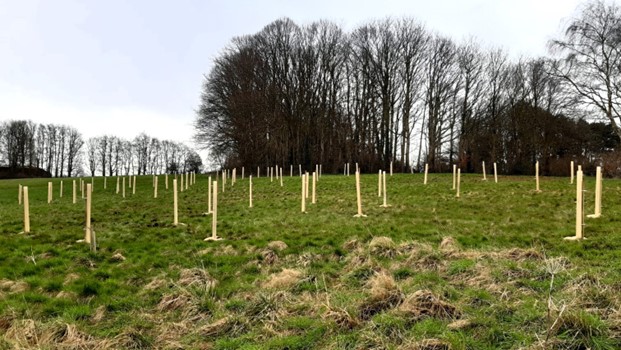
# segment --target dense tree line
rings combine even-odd
[[[196,151],[181,143],[167,140],[161,141],[143,133],[131,140],[124,140],[115,136],[103,136],[90,138],[85,142],[81,132],[70,126],[50,124],[37,124],[30,121],[16,120],[0,122],[0,164],[8,167],[14,171],[20,168],[29,167],[45,169],[54,177],[75,176],[83,174],[87,168],[91,176],[98,175],[108,176],[112,175],[174,173],[191,171],[200,172],[202,168],[202,160]]]
[[[84,142],[81,134],[74,128],[66,125],[44,124],[37,124],[30,121],[17,120],[19,121],[5,121],[0,124],[0,164],[3,164],[13,170],[25,167],[34,167],[44,169],[54,176],[72,176],[78,171],[81,165],[81,153]]]
[[[370,22],[347,33],[334,23],[323,21],[301,26],[286,18],[275,20],[256,34],[235,38],[215,61],[211,72],[206,76],[196,123],[196,140],[209,148],[224,166],[261,166],[269,164],[303,164],[307,169],[320,162],[326,171],[339,171],[345,162],[358,162],[368,171],[385,168],[391,160],[404,171],[421,168],[427,162],[433,171],[445,170],[454,162],[469,171],[475,171],[482,160],[498,163],[502,171],[510,173],[529,173],[537,159],[543,162],[543,172],[555,173],[555,164],[574,159],[592,159],[615,148],[620,134],[618,101],[621,96],[621,15],[618,7],[597,1],[586,4],[581,12],[568,25],[562,37],[551,42],[557,56],[511,60],[504,49],[483,49],[474,39],[458,43],[426,28],[413,19],[388,19]],[[612,137],[612,148],[603,149],[596,145],[604,133]],[[607,123],[590,125],[584,118],[607,117]]]
[[[160,140],[142,133],[131,140],[124,140],[114,136],[104,136],[89,138],[87,142],[86,158],[88,171],[92,175],[98,174],[105,176],[135,174],[139,175],[169,173],[198,172],[202,171],[202,161],[198,153],[184,144],[168,140]]]

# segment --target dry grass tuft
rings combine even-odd
[[[266,264],[267,265],[273,265],[279,261],[279,258],[275,252],[271,249],[266,249],[261,252],[262,262]]]
[[[0,290],[8,292],[9,294],[20,293],[21,293],[29,289],[29,287],[28,283],[21,281],[14,281],[6,279],[2,279],[4,280],[0,280]]]
[[[285,289],[290,288],[294,286],[302,279],[303,274],[300,270],[287,269],[283,269],[282,271],[276,274],[271,274],[269,280],[262,285],[266,288],[271,289]]]
[[[378,237],[374,237],[369,244],[369,250],[372,255],[387,258],[394,258],[397,254],[397,246],[391,238],[383,236]]]
[[[368,320],[374,315],[388,309],[398,306],[403,300],[403,294],[394,280],[392,276],[383,271],[376,274],[367,282],[367,285],[370,289],[370,297],[362,303],[359,309],[360,311],[360,318],[364,320]]]
[[[446,326],[450,330],[460,330],[469,328],[473,325],[471,321],[466,319],[461,319],[463,320],[458,320],[451,323]]]
[[[415,256],[419,256],[423,254],[428,254],[433,251],[433,247],[426,243],[422,243],[414,241],[408,241],[406,242],[402,242],[397,248],[399,254],[402,254],[410,257]]]
[[[141,331],[131,328],[126,330],[117,336],[112,340],[112,348],[117,349],[137,350],[142,349],[149,349],[153,347],[147,336],[144,335]]]
[[[80,277],[78,274],[74,273],[70,273],[65,276],[64,283],[66,285],[71,283],[74,281],[79,279]]]
[[[192,296],[189,292],[181,290],[176,293],[171,294],[167,294],[163,296],[157,306],[157,310],[162,311],[168,311],[183,310],[187,314],[192,314],[197,310],[195,305],[194,305]]]
[[[528,249],[513,248],[507,251],[503,252],[506,258],[516,261],[533,260],[544,260],[544,254],[537,250],[532,248]]]
[[[340,308],[332,308],[327,310],[323,316],[326,320],[327,319],[334,321],[339,328],[343,330],[352,330],[360,326],[361,322],[355,317],[350,314],[346,309]]]
[[[126,260],[126,258],[119,252],[117,252],[111,256],[110,259],[111,261],[116,262],[122,262]]]
[[[76,326],[64,323],[54,325],[45,331],[41,336],[40,340],[41,344],[55,344],[54,348],[87,349],[94,347],[92,343],[93,338],[90,336],[77,330]]]
[[[426,339],[421,341],[412,343],[400,347],[397,349],[404,350],[450,350],[451,348],[450,343],[434,338]]]
[[[100,305],[95,311],[95,312],[91,318],[91,320],[93,323],[97,323],[102,321],[106,315],[106,308],[104,305]]]
[[[240,318],[230,317],[232,316],[228,316],[221,319],[215,321],[211,323],[198,328],[198,334],[204,337],[210,338],[217,337],[221,336],[225,334],[232,336],[242,333],[245,329],[245,325]]]
[[[40,334],[38,331],[35,321],[31,319],[23,319],[21,320],[14,320],[4,335],[5,340],[12,344],[17,348],[23,349],[24,348],[36,348],[39,343],[40,345]]]
[[[428,317],[443,319],[453,319],[458,318],[461,314],[456,307],[444,301],[437,297],[429,290],[420,290],[408,296],[398,309],[399,312],[407,317],[412,321],[417,321],[423,318]]]
[[[190,333],[192,327],[189,321],[185,320],[181,322],[166,322],[160,325],[157,329],[157,335],[155,341],[159,348],[168,349],[184,349],[187,347],[182,344],[179,341],[181,338]]]
[[[194,268],[190,269],[185,269],[181,270],[180,275],[178,282],[181,286],[188,287],[193,287],[203,289],[206,291],[212,290],[217,284],[217,281],[208,274],[207,270],[198,268]]]
[[[439,246],[439,250],[444,253],[450,253],[459,251],[459,247],[457,243],[453,237],[448,236],[443,238]]]
[[[282,251],[288,248],[288,246],[285,242],[281,241],[272,241],[266,246],[270,249],[276,251]]]
[[[216,256],[234,256],[239,255],[237,251],[234,247],[230,245],[226,245],[226,246],[216,249],[212,253]]]
[[[154,278],[154,279],[142,288],[145,290],[150,291],[158,289],[164,287],[168,285],[168,282],[165,280],[161,278]]]
[[[358,249],[362,247],[361,243],[357,240],[359,239],[352,239],[348,241],[344,243],[343,242],[342,248],[345,250],[350,252]]]

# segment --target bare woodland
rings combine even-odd
[[[466,172],[479,171],[481,161],[497,162],[500,172],[514,174],[532,174],[534,161],[540,160],[543,175],[565,174],[570,159],[580,160],[588,172],[598,161],[610,164],[607,174],[619,172],[619,155],[615,151],[621,134],[618,104],[621,96],[621,14],[618,6],[597,1],[588,3],[566,24],[565,31],[550,43],[550,57],[511,59],[505,49],[483,47],[472,39],[457,43],[409,18],[372,21],[348,33],[328,20],[301,26],[286,18],[274,21],[255,34],[235,38],[215,61],[212,71],[205,77],[202,99],[196,122],[196,141],[209,149],[223,167],[301,164],[307,169],[322,163],[326,172],[342,171],[344,162],[358,162],[366,172],[387,168],[392,160],[397,171],[420,171],[427,162],[431,171],[448,171],[454,162]]]

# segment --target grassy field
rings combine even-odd
[[[54,202],[47,205],[47,180],[0,180],[0,349],[22,348],[65,349],[563,349],[621,349],[621,181],[604,179],[603,217],[586,220],[585,241],[567,242],[562,237],[575,235],[575,186],[566,178],[543,178],[537,194],[533,177],[500,177],[499,183],[481,181],[480,175],[463,175],[461,197],[455,198],[450,174],[430,174],[426,187],[421,175],[397,174],[387,179],[389,208],[382,208],[377,193],[377,175],[362,175],[364,218],[353,218],[356,211],[354,176],[323,176],[317,186],[318,204],[307,204],[308,213],[300,213],[300,177],[285,177],[283,186],[266,178],[254,179],[254,208],[248,208],[248,178],[219,194],[218,242],[202,241],[211,234],[211,217],[202,215],[207,211],[207,177],[198,175],[197,184],[180,194],[179,220],[186,225],[172,226],[172,190],[164,190],[164,176],[160,177],[159,198],[153,199],[151,176],[138,178],[137,194],[116,195],[113,177],[104,191],[102,178],[95,178],[92,220],[100,248],[94,253],[77,240],[84,237],[84,200],[71,204],[70,180],[64,179],[64,198],[58,198],[59,180],[54,179]],[[30,186],[31,234],[21,235],[23,208],[17,204],[18,183]],[[585,209],[592,213],[594,178],[586,178]]]

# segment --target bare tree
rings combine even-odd
[[[616,133],[621,137],[621,8],[615,3],[607,4],[602,0],[588,2],[579,13],[567,24],[563,37],[549,42],[552,51],[563,57],[562,65],[555,67],[554,74],[566,81],[581,98],[584,103],[593,107],[608,119]]]

